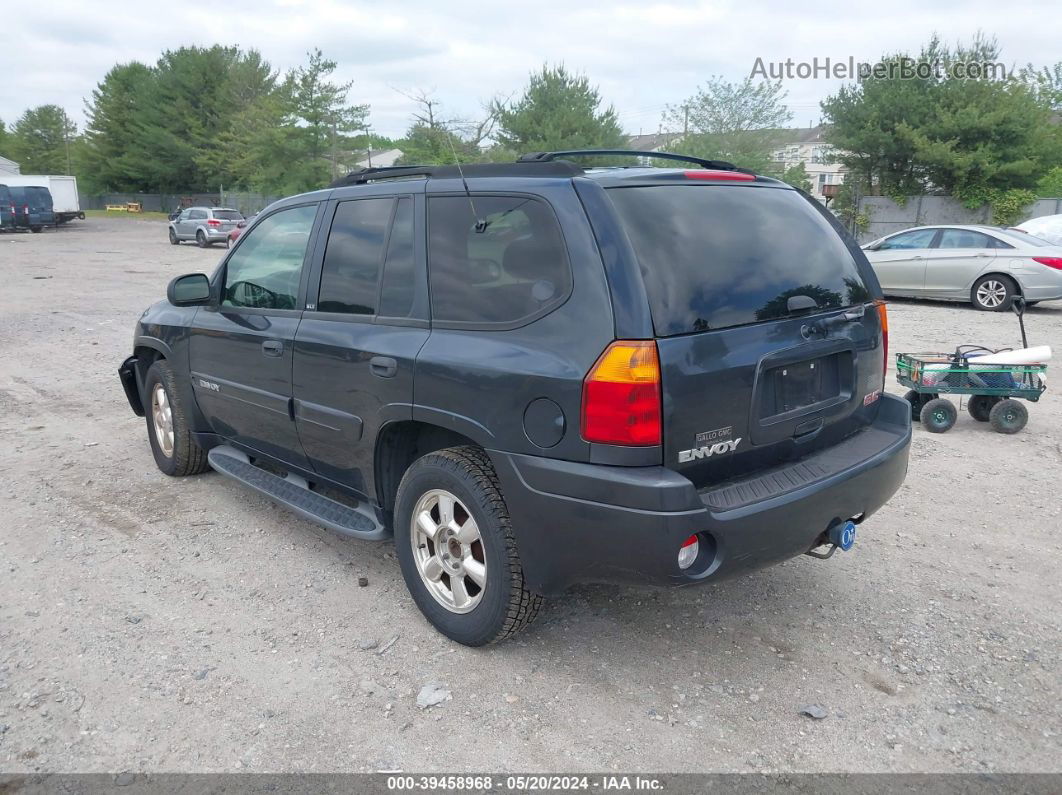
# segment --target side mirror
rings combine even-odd
[[[167,288],[167,299],[173,306],[192,306],[209,305],[211,298],[211,291],[209,279],[204,273],[194,273],[175,277],[169,284]]]

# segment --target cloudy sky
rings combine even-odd
[[[750,73],[758,56],[768,61],[825,59],[874,61],[883,51],[915,50],[936,30],[948,41],[967,40],[980,30],[998,37],[1005,64],[1050,64],[1062,59],[1062,9],[1057,0],[1015,0],[1011,2],[896,0],[889,2],[832,4],[719,0],[692,3],[558,2],[553,0],[474,2],[467,0],[344,2],[325,0],[200,0],[196,2],[43,0],[19,4],[0,21],[0,52],[6,52],[7,79],[0,81],[0,117],[10,126],[27,107],[51,102],[63,106],[80,124],[84,121],[83,101],[114,63],[135,60],[153,64],[162,50],[188,44],[229,44],[258,48],[274,66],[284,70],[304,61],[307,49],[317,46],[339,64],[337,78],[355,81],[350,100],[370,103],[373,128],[384,135],[401,136],[414,106],[400,91],[432,90],[450,116],[472,116],[491,96],[516,93],[530,72],[548,60],[588,74],[618,111],[627,132],[655,132],[666,105],[680,102],[711,74],[738,81]],[[819,120],[818,102],[838,87],[837,81],[822,79],[785,81],[795,126]]]

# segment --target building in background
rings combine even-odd
[[[814,127],[779,130],[780,145],[773,153],[772,158],[781,172],[802,163],[810,181],[812,195],[821,200],[835,197],[844,179],[844,167],[838,160],[837,151],[824,140],[825,126],[819,125]]]
[[[388,149],[377,149],[371,150],[371,153],[362,153],[362,158],[354,161],[352,170],[369,167],[371,162],[371,167],[392,167],[403,154],[402,150],[395,148]]]
[[[17,163],[0,155],[0,175],[7,174],[12,174],[16,175],[20,174],[20,165]]]

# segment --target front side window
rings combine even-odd
[[[474,216],[467,195],[430,198],[428,247],[432,316],[435,321],[477,324],[511,324],[543,314],[563,302],[571,291],[571,272],[561,231],[551,208],[542,201],[526,197],[476,196]]]
[[[926,229],[900,234],[886,240],[879,246],[878,250],[897,250],[929,248],[936,233],[936,229]]]
[[[267,309],[296,309],[301,271],[318,205],[307,205],[281,210],[264,219],[246,234],[227,262],[222,302],[222,306]]]
[[[346,201],[337,206],[328,238],[322,271],[317,311],[364,315],[375,315],[379,277],[390,220],[395,200],[389,197]]]

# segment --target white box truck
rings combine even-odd
[[[64,175],[23,175],[4,175],[1,181],[8,186],[39,186],[47,188],[52,196],[53,210],[57,224],[66,222],[75,218],[84,219],[84,214],[80,209],[76,177]]]

